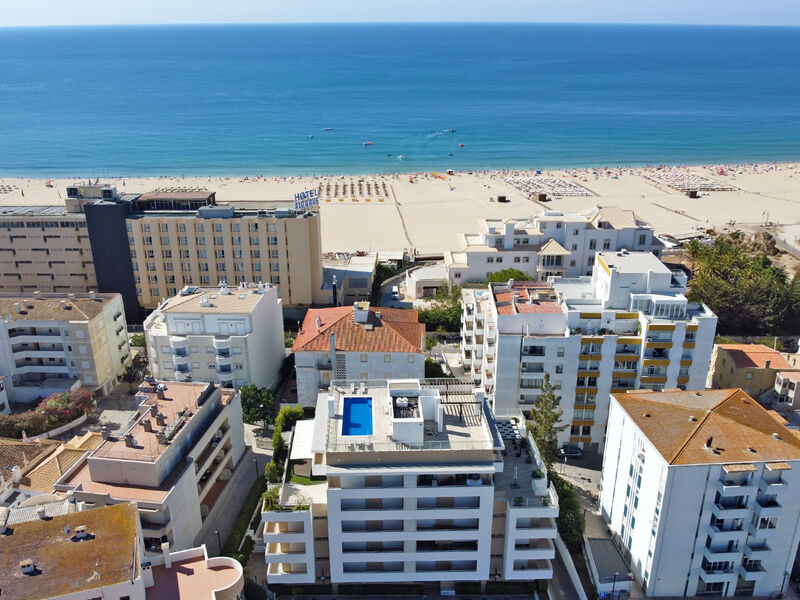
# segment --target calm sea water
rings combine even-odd
[[[569,25],[405,25],[192,26],[0,29],[0,173],[7,175],[73,175],[358,173],[415,170],[792,160],[800,157],[800,29]]]

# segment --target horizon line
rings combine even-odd
[[[123,27],[174,27],[213,26],[281,26],[313,25],[322,26],[357,25],[562,25],[585,26],[642,26],[687,27],[751,28],[768,28],[793,29],[800,28],[800,24],[773,24],[701,23],[664,22],[565,21],[545,21],[467,20],[455,21],[441,20],[430,21],[273,21],[251,21],[166,22],[160,23],[95,23],[73,24],[51,24],[37,25],[23,24],[1,25],[0,29],[41,29]]]

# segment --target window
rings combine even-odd
[[[387,363],[391,361],[391,357],[389,354],[385,354],[384,357],[384,362]]]
[[[204,232],[204,225],[201,223],[197,223],[195,226],[195,231],[198,232]]]
[[[565,353],[565,348],[563,347],[558,347],[557,350],[557,357],[564,357]]]
[[[180,223],[178,226],[178,227],[179,232],[185,232],[186,230],[186,226],[184,223]]]
[[[487,257],[486,262],[489,263],[493,263],[494,261],[494,257]]]
[[[589,257],[587,260],[587,264],[588,266],[592,266],[594,263],[594,257]]]
[[[497,257],[496,262],[497,263],[501,263],[503,262],[503,258],[501,257]]]
[[[367,355],[366,353],[362,353],[360,356],[360,361],[363,362],[367,362]]]
[[[563,366],[561,365],[556,365],[555,370],[556,374],[562,374],[563,372]]]
[[[638,243],[643,246],[646,242],[647,238],[646,234],[640,234],[638,239]]]
[[[455,274],[454,272],[454,278],[457,279],[461,278],[461,274],[460,272],[456,272]]]
[[[596,240],[590,240],[589,247],[590,250],[595,250],[597,245],[596,242]]]
[[[415,361],[415,355],[411,354],[409,354],[408,357],[408,362],[410,363],[414,363]]]
[[[215,223],[213,226],[213,230],[216,232],[222,232],[222,224],[220,223]]]
[[[520,257],[514,257],[514,261],[515,263],[519,263],[520,261]]]
[[[753,374],[752,372],[748,372],[745,377],[747,380],[751,380],[753,378]]]
[[[570,262],[570,266],[573,267],[577,266],[576,265],[576,260],[571,260]]]
[[[523,263],[528,263],[530,260],[531,259],[527,256],[524,256],[522,260]]]
[[[603,249],[605,250],[609,250],[611,245],[611,240],[610,240],[607,239],[603,241]]]

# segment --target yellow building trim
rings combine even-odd
[[[686,331],[692,332],[696,332],[697,331],[699,326],[696,324],[687,324],[686,329]]]
[[[604,337],[600,336],[601,337],[582,337],[581,339],[581,343],[585,344],[586,343],[591,343],[602,344]]]
[[[632,353],[630,354],[618,354],[614,356],[615,361],[637,362],[639,357],[638,353]]]
[[[668,366],[670,362],[669,360],[661,359],[649,359],[645,358],[643,361],[643,365],[648,366]]]
[[[583,354],[579,355],[579,361],[583,361],[600,360],[602,357],[602,355],[598,353],[596,354]]]
[[[612,378],[617,379],[636,379],[636,372],[616,372],[616,371],[612,373]]]
[[[646,342],[645,348],[650,349],[667,349],[672,348],[672,342]]]
[[[616,340],[618,344],[634,345],[641,345],[643,339],[636,337],[620,337]]]
[[[680,365],[683,366],[691,366],[692,362],[692,360],[690,359],[681,359],[680,361]]]
[[[642,376],[641,381],[643,383],[666,383],[667,380],[667,376]]]
[[[609,268],[602,259],[602,258],[598,256],[597,259],[598,264],[603,268],[606,273],[606,274],[610,275],[610,270]]]
[[[683,384],[690,382],[689,381],[689,377],[678,377],[677,380],[678,383]]]
[[[591,443],[592,439],[590,436],[585,436],[580,438],[580,442],[584,443]]]
[[[683,345],[683,347],[687,349],[691,349],[695,348],[695,343],[693,342],[685,342]]]
[[[596,394],[597,392],[597,388],[589,387],[590,388],[584,387],[576,387],[575,393],[578,394]]]
[[[600,313],[580,313],[579,316],[582,319],[600,319],[602,318],[602,314]]]
[[[580,370],[576,373],[578,377],[598,377],[601,375],[600,374],[599,370]]]
[[[611,388],[609,393],[616,394],[623,394],[628,392],[629,391],[633,391],[632,388]]]
[[[675,324],[652,324],[648,326],[648,330],[657,331],[675,331]]]
[[[621,320],[630,320],[639,318],[639,313],[635,312],[617,312],[616,315],[616,319]]]

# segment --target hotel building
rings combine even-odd
[[[596,207],[584,213],[563,213],[546,209],[530,219],[484,219],[479,221],[479,233],[462,235],[461,245],[463,249],[457,252],[445,252],[444,261],[449,282],[455,284],[472,281],[485,281],[492,273],[508,268],[518,269],[535,280],[543,280],[556,275],[572,277],[592,274],[595,252],[600,251],[616,251],[622,249],[651,252],[659,257],[664,244],[654,236],[652,227],[638,219],[633,211],[610,207]]]
[[[326,389],[332,379],[393,379],[400,378],[419,379],[424,377],[425,347],[425,325],[418,322],[418,311],[377,307],[370,307],[368,302],[357,302],[350,306],[309,310],[293,346],[297,383],[298,403],[305,408],[312,408],[316,406],[319,389]]]
[[[800,440],[781,418],[769,412],[740,389],[695,391],[634,392],[614,395],[611,400],[599,506],[615,540],[648,597],[741,596],[776,597],[786,589],[800,538],[800,494]]]
[[[9,401],[13,403],[30,403],[50,394],[80,387],[99,390],[108,394],[132,361],[128,340],[126,320],[121,295],[90,292],[79,294],[45,294],[35,291],[30,295],[0,294],[0,371]]]
[[[217,204],[215,193],[198,189],[156,191],[144,194],[125,194],[108,185],[77,185],[68,187],[65,206],[0,207],[0,289],[10,292],[84,292],[92,290],[122,293],[128,322],[141,322],[146,310],[154,310],[165,297],[173,296],[186,285],[209,286],[226,279],[232,286],[242,281],[263,281],[277,287],[285,306],[305,306],[324,301],[319,212],[295,212],[288,202],[262,209],[240,208],[230,204]]]
[[[121,600],[242,600],[244,583],[242,566],[234,559],[227,557],[208,557],[204,546],[173,553],[165,543],[160,555],[145,559],[142,552],[142,538],[135,505],[126,503],[96,509],[74,510],[76,504],[64,501],[29,507],[37,510],[31,515],[25,515],[29,511],[0,509],[0,573],[3,599],[28,600],[35,598],[47,598],[53,600],[95,600],[99,598]],[[64,504],[73,510],[63,511]]]
[[[155,379],[169,381],[215,381],[224,387],[240,387],[249,383],[269,388],[276,384],[281,365],[285,357],[282,305],[275,287],[260,283],[230,288],[225,285],[218,288],[185,287],[175,296],[164,301],[144,322],[151,373]]]
[[[452,591],[456,582],[498,580],[544,580],[551,579],[558,500],[533,442],[521,436],[512,422],[496,422],[481,390],[474,390],[471,383],[448,380],[333,381],[328,393],[321,394],[313,421],[299,421],[293,432],[287,470],[323,480],[307,486],[295,482],[287,475],[274,500],[265,500],[262,516],[268,582],[298,584],[326,581],[333,583],[421,583]]]
[[[72,466],[55,484],[55,490],[65,492],[72,490],[76,499],[97,506],[133,501],[137,503],[147,551],[156,551],[167,541],[173,549],[189,549],[205,536],[215,515],[223,510],[231,490],[227,485],[245,452],[241,406],[238,393],[209,384],[185,383],[141,384],[137,397],[141,403],[132,423],[124,432],[110,436],[85,459]]]
[[[597,252],[592,275],[574,278],[554,277],[548,282],[510,281],[504,284],[490,284],[487,290],[462,290],[462,358],[466,372],[490,396],[495,414],[502,417],[519,416],[540,394],[546,372],[560,399],[564,422],[570,426],[560,434],[559,443],[581,444],[584,448],[602,450],[610,394],[635,389],[704,389],[717,319],[706,306],[688,302],[685,295],[687,279],[682,272],[672,272],[650,252]]]

